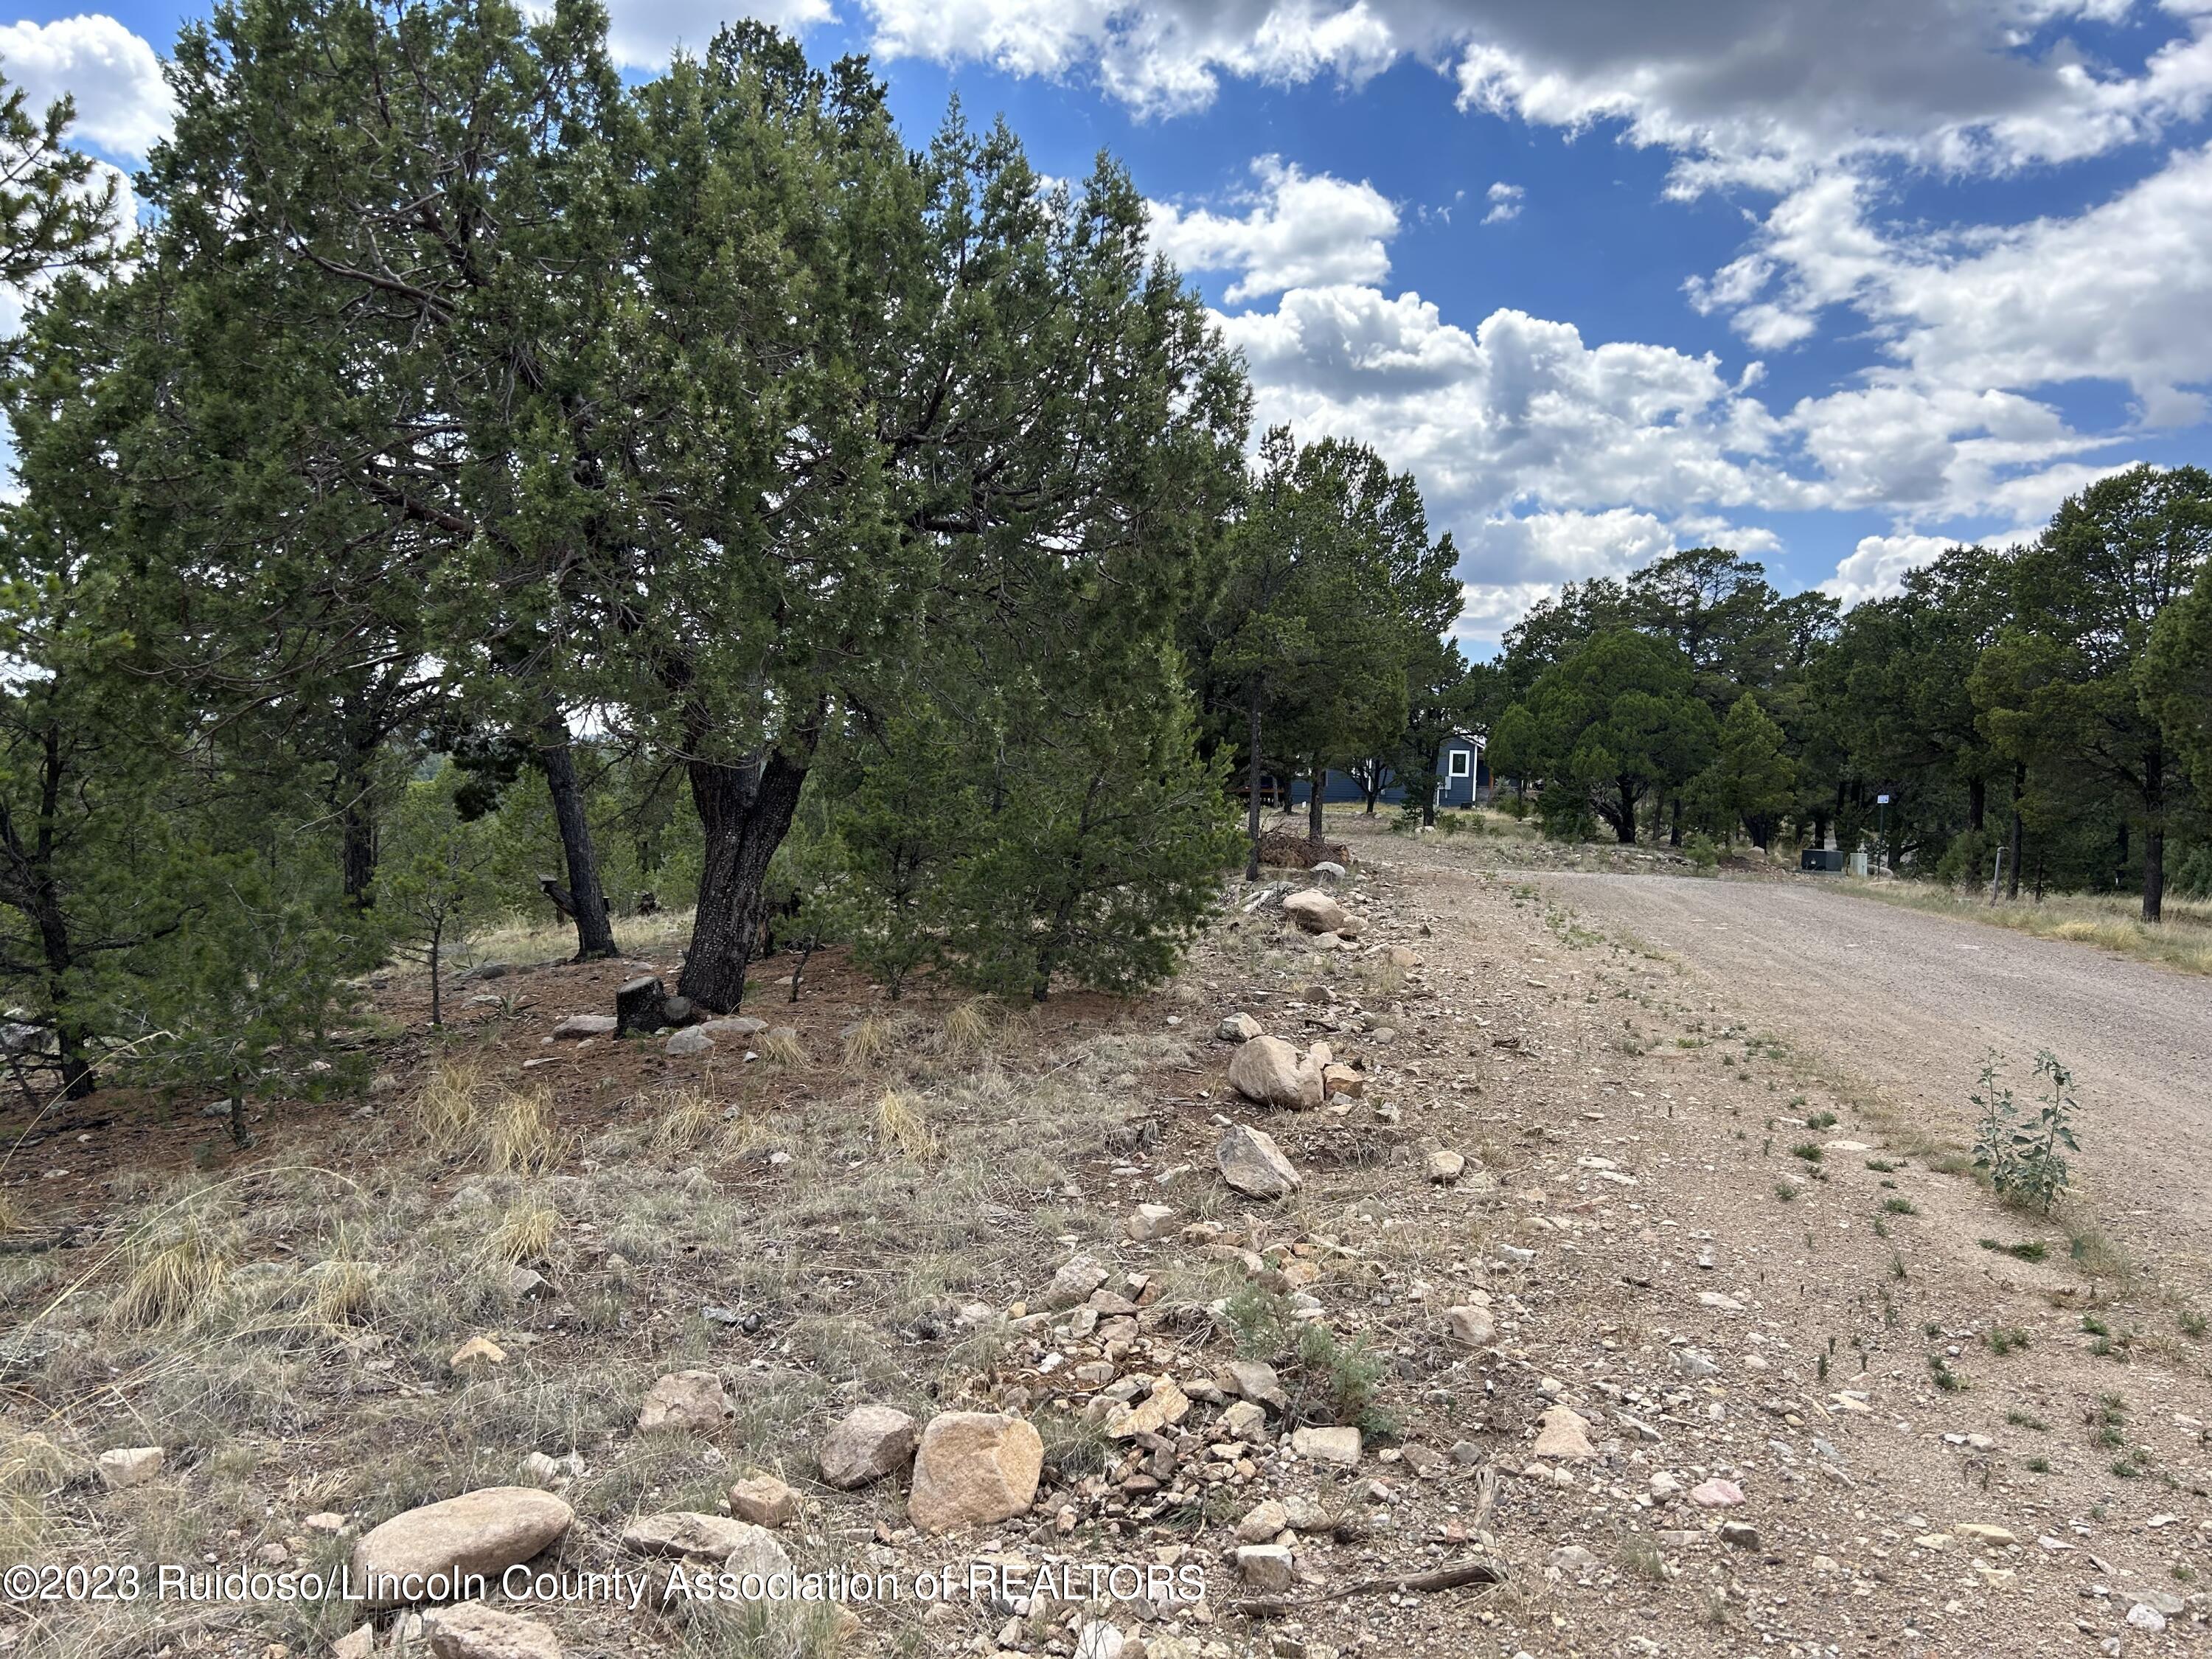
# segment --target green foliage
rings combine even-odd
[[[396,809],[389,815],[376,889],[378,917],[395,950],[425,964],[431,994],[431,1024],[442,1024],[442,965],[465,941],[471,926],[488,919],[501,908],[491,871],[495,851],[493,822],[464,820],[455,805],[456,793],[464,779],[459,768],[443,761],[431,775],[406,784]]]
[[[1797,768],[1786,753],[1784,730],[1762,710],[1756,697],[1747,691],[1734,702],[1719,727],[1712,762],[1689,783],[1685,800],[1692,816],[1726,835],[1744,825],[1756,846],[1765,847],[1778,818],[1793,805]]]
[[[1992,1050],[1984,1061],[1978,1087],[1969,1099],[1980,1111],[1973,1160],[2000,1198],[2049,1213],[2066,1190],[2069,1173],[2065,1152],[2079,1150],[2072,1122],[2076,1109],[2071,1073],[2047,1049],[2038,1054],[2035,1070],[2040,1090],[2032,1115],[2023,1116],[2009,1088],[2000,1086],[1996,1078],[2000,1058]]]

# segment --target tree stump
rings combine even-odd
[[[665,1012],[666,993],[661,981],[656,977],[646,976],[630,981],[619,988],[616,997],[617,1036],[635,1033],[651,1033],[668,1023]]]

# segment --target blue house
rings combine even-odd
[[[1468,806],[1489,800],[1492,778],[1486,759],[1486,738],[1479,733],[1455,733],[1443,744],[1438,759],[1437,806]],[[1332,769],[1326,775],[1323,799],[1326,803],[1364,803],[1367,797],[1361,778],[1351,772]],[[1395,805],[1404,804],[1406,792],[1386,769],[1380,801]],[[1298,778],[1290,785],[1289,803],[1293,807],[1306,804],[1309,790],[1306,781]]]

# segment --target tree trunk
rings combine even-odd
[[[2148,750],[2144,764],[2146,819],[2143,833],[2142,917],[2146,923],[2161,922],[2164,884],[2163,756],[2161,745],[2154,739]]]
[[[694,928],[678,986],[680,994],[712,1012],[727,1014],[739,1008],[745,976],[763,921],[763,889],[770,860],[793,822],[811,761],[814,740],[809,733],[802,758],[796,761],[779,749],[763,760],[738,766],[695,759],[687,769],[704,837],[704,860]]]
[[[1813,816],[1813,845],[1815,849],[1825,849],[1827,845],[1831,819],[1830,814],[1824,811],[1816,811]]]
[[[540,731],[539,757],[545,774],[563,850],[579,945],[574,961],[610,958],[618,955],[593,850],[582,791],[575,769],[571,738],[564,718],[556,711],[548,711]]]
[[[1327,767],[1316,764],[1311,773],[1308,815],[1310,845],[1317,848],[1323,845],[1325,837],[1324,799],[1328,771]]]
[[[1260,706],[1256,693],[1248,708],[1248,801],[1247,821],[1248,858],[1245,878],[1248,883],[1258,881],[1260,871],[1261,790],[1262,777],[1261,741],[1262,721]]]
[[[1984,828],[1987,787],[1985,780],[1978,777],[1969,781],[1969,830],[1978,833]]]
[[[2024,763],[2016,763],[2013,782],[2009,834],[2008,867],[2007,881],[2007,897],[2016,901],[2020,892],[2021,860],[2023,849],[2021,799],[2024,793],[2025,767]]]
[[[428,939],[427,954],[430,983],[430,1025],[434,1030],[442,1028],[442,1012],[441,982],[441,942],[443,916],[433,922]]]
[[[1679,794],[1671,801],[1671,814],[1669,823],[1668,845],[1674,848],[1680,848],[1682,844],[1682,802]]]
[[[1634,845],[1636,841],[1636,823],[1635,819],[1636,799],[1630,779],[1623,777],[1616,780],[1621,800],[1621,811],[1614,823],[1618,842],[1624,845]]]
[[[338,780],[342,876],[344,900],[355,910],[372,908],[377,857],[374,817],[367,770],[369,757],[356,755]]]

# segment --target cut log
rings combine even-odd
[[[616,998],[617,1036],[654,1031],[669,1023],[665,1013],[666,993],[661,981],[657,977],[645,976],[629,981],[618,988]]]
[[[574,921],[575,915],[575,906],[574,899],[568,889],[562,885],[553,875],[540,873],[538,881],[544,896],[552,902],[562,921]]]

